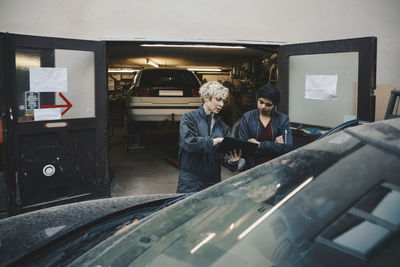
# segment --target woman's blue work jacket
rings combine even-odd
[[[277,143],[270,141],[265,141],[261,142],[255,153],[249,157],[245,158],[247,168],[253,168],[256,164],[256,157],[259,155],[269,155],[275,157],[279,156],[288,152],[293,148],[293,142],[289,118],[286,114],[273,110],[271,112],[271,124],[273,136],[273,140],[277,137],[283,135],[285,143],[283,144]],[[244,113],[240,122],[239,133],[239,138],[246,141],[253,138],[259,141],[260,139],[262,129],[260,125],[259,113],[258,108]]]
[[[207,115],[201,105],[198,110],[192,111],[184,114],[180,123],[179,150],[178,158],[180,167],[177,193],[184,193],[197,192],[221,181],[221,164],[233,171],[237,169],[237,164],[229,165],[227,157],[216,152],[217,146],[213,146],[213,138],[230,136],[229,131],[227,126],[218,115],[214,115],[214,125],[211,130],[211,115]]]

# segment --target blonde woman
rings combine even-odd
[[[221,181],[221,169],[220,165],[222,164],[232,171],[239,170],[239,166],[244,166],[244,159],[240,160],[240,153],[234,151],[229,155],[224,155],[216,153],[216,146],[223,141],[224,137],[229,136],[229,132],[226,125],[219,116],[219,114],[229,94],[229,89],[225,87],[219,82],[208,82],[200,87],[199,93],[203,100],[203,105],[197,110],[185,113],[182,118],[180,124],[179,149],[179,177],[177,193],[190,193],[202,190]],[[238,164],[239,160],[241,164]]]

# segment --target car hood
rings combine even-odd
[[[28,252],[32,251],[51,240],[66,234],[71,231],[96,220],[115,213],[140,205],[154,201],[173,198],[181,196],[181,194],[162,194],[158,195],[131,196],[123,197],[118,197],[94,200],[86,201],[53,207],[22,214],[0,220],[0,257],[2,261],[0,265],[4,264],[22,256]]]
[[[71,266],[203,266],[288,266],[302,260],[309,250],[318,254],[319,243],[311,241],[362,197],[382,182],[382,176],[389,183],[400,185],[399,177],[391,175],[400,171],[399,159],[400,153],[397,149],[400,135],[400,120],[394,121],[361,126],[337,133],[242,173],[193,195],[161,211],[138,227],[116,235],[106,240],[72,262]],[[342,255],[341,259],[348,260],[338,251],[331,254],[331,261],[335,260],[335,255]],[[322,256],[320,263],[306,266],[320,266],[324,260]],[[384,161],[373,160],[384,157]]]

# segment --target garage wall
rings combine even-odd
[[[237,1],[233,0],[168,0],[116,0],[112,1],[80,0],[0,0],[0,31],[24,34],[97,40],[112,39],[132,39],[137,38],[194,40],[198,39],[215,40],[243,40],[276,41],[291,43],[373,36],[378,38],[377,84],[400,84],[400,1],[396,0],[305,0],[301,1],[291,0],[284,1],[258,0]]]

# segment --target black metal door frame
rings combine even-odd
[[[59,38],[43,37],[9,34],[2,34],[4,41],[5,60],[4,84],[5,102],[5,116],[7,135],[5,139],[5,149],[7,152],[5,162],[6,181],[8,190],[8,203],[7,211],[8,215],[13,215],[31,210],[85,199],[89,199],[109,196],[109,165],[107,141],[107,119],[106,56],[105,43],[98,41],[91,41]],[[15,55],[16,47],[32,48],[39,49],[62,49],[69,50],[90,51],[94,52],[95,58],[95,118],[71,119],[61,120],[68,123],[67,129],[56,129],[52,130],[63,140],[63,145],[67,151],[73,147],[65,134],[66,130],[95,129],[96,151],[96,190],[85,195],[77,196],[51,201],[44,203],[39,203],[28,208],[18,205],[19,191],[16,183],[19,175],[18,165],[19,157],[19,136],[41,133],[49,130],[44,128],[46,121],[40,122],[18,123],[15,116],[17,108],[16,99],[17,99],[16,84]]]
[[[0,201],[5,202],[0,206],[3,207],[0,211],[0,218],[7,217],[7,205],[9,196],[9,192],[7,190],[8,186],[7,186],[5,174],[6,172],[5,168],[6,164],[6,152],[5,154],[6,149],[5,147],[6,143],[4,141],[7,136],[7,132],[6,125],[7,127],[6,104],[6,90],[5,92],[6,84],[6,78],[5,80],[7,68],[5,66],[7,61],[7,57],[6,52],[8,50],[6,34],[0,33],[0,114],[0,118],[2,125],[1,133],[3,138],[3,143],[0,144],[1,149],[0,152],[1,153],[0,157],[1,161],[0,165],[0,169],[2,177],[2,184],[0,185],[3,189],[1,193],[2,195]]]
[[[358,81],[357,116],[360,120],[367,121],[375,121],[375,98],[374,91],[376,87],[376,69],[377,47],[377,37],[367,37],[361,38],[338,40],[284,45],[279,48],[279,85],[281,93],[281,100],[278,106],[279,110],[288,114],[289,96],[289,57],[296,55],[306,55],[332,53],[359,52],[358,63],[359,67],[358,72]]]

